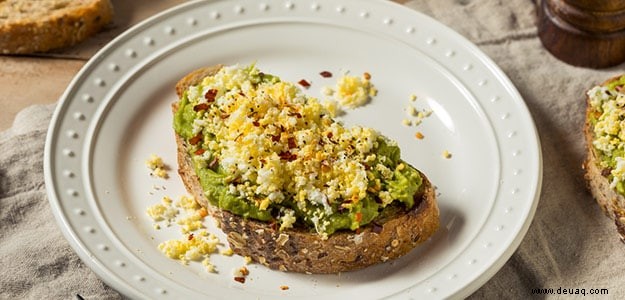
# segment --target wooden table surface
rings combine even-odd
[[[46,104],[55,103],[60,97],[72,79],[83,66],[98,50],[115,37],[133,25],[159,12],[186,1],[183,0],[136,0],[132,1],[118,0],[112,0],[115,11],[114,21],[107,29],[77,46],[48,53],[24,56],[14,56],[0,55],[0,132],[10,127],[16,114],[25,107],[35,104]],[[408,0],[394,0],[399,3],[404,3]]]

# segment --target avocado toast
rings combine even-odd
[[[206,207],[225,233],[234,252],[274,269],[306,273],[334,273],[355,270],[402,256],[432,236],[439,226],[439,213],[433,188],[424,174],[400,159],[399,149],[394,143],[370,128],[356,126],[347,128],[332,119],[330,111],[313,98],[304,95],[294,84],[281,81],[278,77],[260,72],[254,65],[245,67],[220,65],[196,70],[181,79],[175,87],[180,101],[173,104],[174,118],[178,155],[179,172],[187,189],[202,206]]]
[[[587,100],[586,117],[584,131],[587,149],[587,158],[583,165],[586,172],[585,177],[591,193],[606,215],[613,220],[622,241],[625,241],[625,89],[625,75],[612,78],[601,84],[594,87],[587,92]]]

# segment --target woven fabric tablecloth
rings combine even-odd
[[[569,66],[557,60],[543,48],[537,36],[535,3],[528,0],[497,1],[493,0],[426,0],[410,1],[406,5],[433,17],[457,31],[476,44],[499,65],[517,87],[532,113],[541,139],[544,164],[544,178],[541,198],[532,224],[524,240],[511,258],[493,278],[473,294],[470,298],[518,298],[539,297],[530,293],[535,288],[592,289],[608,289],[610,299],[625,298],[625,288],[621,284],[625,279],[625,246],[618,240],[613,223],[604,216],[586,189],[581,166],[585,154],[582,132],[586,88],[624,71],[622,66],[604,70],[593,70]],[[45,135],[54,106],[37,106],[26,109],[18,115],[12,128],[0,133],[0,266],[0,299],[67,299],[79,294],[85,298],[122,298],[119,294],[100,281],[80,260],[63,237],[52,215],[45,191],[42,166]]]

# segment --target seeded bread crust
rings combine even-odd
[[[27,0],[5,0],[0,2],[0,54],[25,54],[37,52],[43,52],[58,48],[72,46],[86,39],[99,31],[113,19],[113,7],[109,0],[41,0],[37,1]]]
[[[358,234],[350,231],[342,231],[332,234],[325,240],[319,235],[304,229],[294,228],[280,231],[269,223],[245,218],[220,209],[209,204],[208,199],[205,197],[198,178],[194,171],[190,156],[187,154],[185,142],[180,136],[176,135],[178,154],[179,173],[187,189],[203,207],[205,207],[218,222],[226,235],[231,248],[237,254],[250,257],[257,262],[276,270],[304,273],[335,273],[356,270],[375,264],[397,258],[406,254],[418,245],[431,237],[439,227],[439,212],[436,201],[434,189],[428,179],[422,174],[424,189],[423,195],[415,196],[415,205],[409,210],[405,210],[375,221],[376,225],[363,226]],[[215,66],[197,70],[182,78],[175,87],[179,98],[189,86],[197,84],[203,78],[214,74],[223,66]],[[172,107],[175,113],[178,104],[174,103]]]
[[[594,128],[590,122],[590,115],[597,113],[590,105],[590,98],[587,97],[584,133],[586,142],[587,154],[586,161],[582,164],[585,171],[585,178],[589,189],[594,198],[605,214],[613,220],[616,226],[617,231],[620,237],[621,241],[625,243],[625,197],[617,193],[615,189],[610,188],[610,183],[607,176],[602,175],[603,171],[600,166],[600,160],[599,155],[593,145],[594,135]],[[621,77],[619,76],[609,79],[600,85],[605,85]]]

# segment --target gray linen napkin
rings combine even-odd
[[[623,65],[607,70],[593,70],[569,66],[557,60],[543,48],[537,36],[535,3],[529,0],[491,1],[461,0],[409,1],[408,6],[431,16],[452,28],[476,44],[499,65],[510,78],[522,95],[533,116],[541,139],[544,164],[542,195],[532,224],[523,242],[513,256],[493,278],[471,297],[493,299],[510,298],[571,297],[563,294],[557,295],[558,289],[584,289],[587,294],[593,289],[608,289],[610,299],[621,299],[625,297],[625,290],[622,286],[624,276],[622,271],[625,267],[625,247],[617,237],[615,228],[611,221],[605,217],[585,188],[581,164],[585,155],[582,131],[585,107],[585,90],[617,74],[624,73]],[[555,295],[532,294],[532,289],[554,289]]]
[[[625,246],[618,239],[613,225],[602,213],[586,190],[580,165],[584,157],[584,145],[582,133],[584,106],[584,91],[592,85],[625,71],[622,66],[600,71],[569,66],[553,58],[541,45],[536,34],[535,18],[536,10],[534,3],[528,0],[495,1],[459,0],[408,1],[407,6],[425,13],[441,21],[474,42],[496,62],[511,79],[526,101],[534,118],[541,138],[544,163],[544,180],[541,198],[534,220],[527,235],[517,251],[496,275],[469,298],[513,299],[540,298],[545,295],[532,294],[532,289],[544,288],[565,289],[608,289],[610,299],[625,298],[625,288],[621,287],[624,276],[621,270],[625,269]],[[120,298],[118,294],[104,284],[79,260],[61,234],[50,211],[44,189],[42,169],[42,155],[46,129],[53,106],[30,108],[19,114],[11,130],[0,133],[0,265],[4,269],[0,274],[0,299],[24,298],[37,299],[68,299],[78,293],[87,298],[101,299]],[[555,294],[546,298],[570,298],[565,295]]]
[[[0,273],[0,299],[73,299],[77,293],[88,299],[120,299],[120,295],[100,281],[90,269],[86,267],[70,247],[59,229],[51,212],[44,185],[43,166],[43,152],[47,128],[55,105],[47,106],[32,106],[20,112],[9,130],[0,133],[0,265],[2,269]]]

